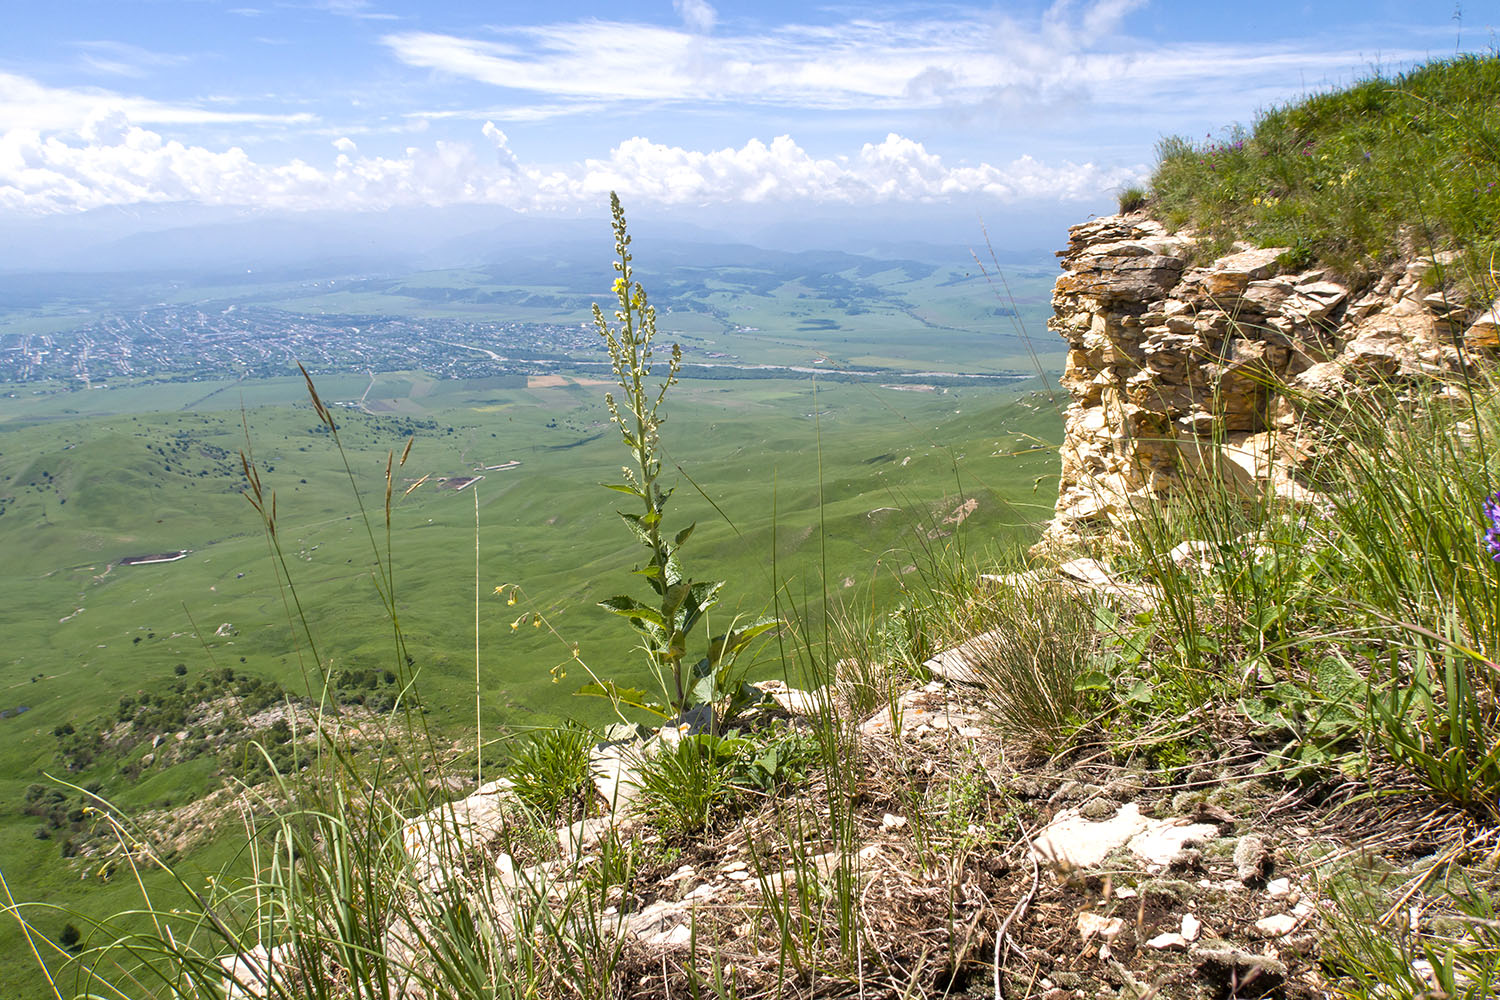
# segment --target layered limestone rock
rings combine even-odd
[[[1193,235],[1170,233],[1158,222],[1133,214],[1107,217],[1073,227],[1053,294],[1054,316],[1048,326],[1066,338],[1069,347],[1062,383],[1072,397],[1066,416],[1059,499],[1041,548],[1063,552],[1091,537],[1118,531],[1143,502],[1156,503],[1193,477],[1213,476],[1248,492],[1270,485],[1282,495],[1306,495],[1305,473],[1318,456],[1319,429],[1334,403],[1359,386],[1425,379],[1460,370],[1462,350],[1486,351],[1500,344],[1500,302],[1483,312],[1462,309],[1444,289],[1455,260],[1450,255],[1404,262],[1363,287],[1352,287],[1315,268],[1288,274],[1279,263],[1287,249],[1237,246],[1235,252],[1204,265],[1193,265]]]

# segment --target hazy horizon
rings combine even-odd
[[[1067,225],[1111,210],[1117,190],[1146,178],[1162,134],[1218,135],[1263,108],[1358,78],[1490,44],[1490,26],[1452,3],[1262,3],[1251,9],[1128,0],[877,5],[860,9],[679,0],[605,5],[579,0],[523,11],[465,2],[423,5],[404,0],[312,0],[260,6],[168,1],[22,6],[0,46],[0,223],[12,237],[0,254],[0,270],[95,269],[189,266],[211,242],[280,243],[291,261],[319,255],[337,237],[354,256],[406,248],[456,261],[463,241],[518,246],[607,232],[607,191],[619,191],[639,232],[681,240],[872,252],[905,245],[963,248],[984,242],[1036,253],[1061,246]]]

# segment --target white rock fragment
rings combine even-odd
[[[1202,921],[1191,913],[1185,913],[1181,921],[1181,937],[1187,941],[1193,941],[1197,940],[1202,930]]]
[[[1140,813],[1135,803],[1127,803],[1111,818],[1101,821],[1091,821],[1072,809],[1065,810],[1043,829],[1034,840],[1033,851],[1037,858],[1067,868],[1088,868],[1096,866],[1109,854],[1146,829],[1150,821]]]
[[[1159,950],[1186,950],[1188,942],[1183,935],[1172,932],[1166,932],[1152,938],[1146,942],[1148,947]]]
[[[1180,819],[1150,821],[1148,827],[1129,841],[1128,846],[1135,855],[1152,864],[1167,865],[1192,841],[1210,841],[1218,836],[1217,824],[1191,823]]]
[[[1275,914],[1257,920],[1254,925],[1257,932],[1266,937],[1281,937],[1295,929],[1299,922],[1298,918],[1290,914]]]
[[[1081,938],[1086,941],[1092,937],[1098,936],[1107,943],[1111,942],[1124,930],[1125,922],[1121,917],[1107,917],[1085,910],[1077,914],[1077,927]]]
[[[1282,898],[1288,896],[1291,891],[1290,878],[1282,877],[1273,880],[1267,883],[1265,892],[1273,898]]]
[[[882,819],[882,827],[886,830],[893,830],[900,829],[906,826],[908,821],[905,817],[900,816],[887,812]]]

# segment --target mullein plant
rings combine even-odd
[[[650,384],[655,366],[656,315],[641,284],[633,278],[631,242],[620,200],[611,192],[611,210],[616,252],[614,290],[617,305],[611,323],[596,302],[593,307],[594,326],[607,346],[620,396],[611,391],[604,396],[608,413],[631,457],[620,482],[605,487],[636,499],[641,512],[617,511],[635,537],[650,553],[644,564],[633,571],[652,587],[657,600],[651,605],[622,594],[599,602],[603,608],[628,620],[641,638],[642,645],[669,701],[663,706],[642,693],[603,680],[586,685],[579,693],[599,695],[669,718],[682,717],[690,708],[729,699],[731,705],[750,695],[731,671],[736,657],[755,637],[778,626],[776,619],[759,619],[710,640],[706,655],[685,669],[688,638],[717,602],[724,581],[693,581],[681,566],[680,553],[697,525],[693,522],[672,534],[664,528],[664,516],[673,488],[661,485],[662,459],[661,428],[667,418],[662,406],[671,387],[677,384],[682,362],[680,346],[672,345],[664,376],[654,387]]]

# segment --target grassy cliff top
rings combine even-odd
[[[1221,247],[1237,240],[1293,248],[1294,265],[1323,262],[1347,272],[1364,271],[1396,256],[1454,248],[1478,250],[1477,260],[1487,260],[1500,246],[1500,59],[1492,55],[1431,63],[1394,78],[1376,77],[1344,90],[1316,95],[1261,114],[1249,131],[1239,127],[1200,142],[1169,136],[1158,144],[1159,163],[1150,183],[1148,203],[1156,215],[1174,226],[1192,225]]]

